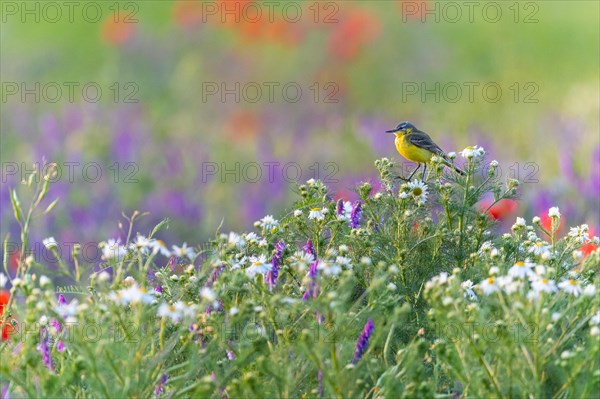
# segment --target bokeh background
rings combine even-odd
[[[312,177],[322,177],[340,197],[351,199],[356,182],[375,179],[374,159],[384,156],[400,159],[384,130],[408,119],[433,136],[445,151],[459,151],[468,145],[482,145],[489,159],[501,161],[503,175],[522,179],[521,201],[495,209],[498,220],[513,223],[515,215],[544,215],[549,206],[559,206],[568,225],[587,223],[598,233],[600,185],[599,3],[594,1],[486,2],[382,1],[303,2],[187,1],[78,2],[70,9],[58,2],[60,14],[45,2],[4,2],[2,6],[1,55],[2,100],[1,131],[2,186],[0,197],[2,237],[9,232],[15,241],[19,235],[10,210],[9,187],[16,187],[33,162],[57,162],[63,174],[52,187],[48,201],[60,196],[60,203],[49,218],[34,221],[32,241],[52,235],[60,242],[91,242],[122,235],[118,227],[122,212],[129,214],[135,209],[151,212],[135,229],[143,232],[166,216],[173,220],[163,237],[172,242],[197,243],[213,235],[222,222],[224,229],[249,229],[262,215],[282,213],[294,198],[294,186]],[[71,180],[67,162],[73,162],[73,175]],[[103,175],[95,181],[99,164]]]

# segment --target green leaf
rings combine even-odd
[[[151,238],[160,230],[166,225],[168,226],[169,220],[168,218],[164,218],[159,224],[155,226],[151,233],[150,232],[149,238]]]
[[[21,224],[23,220],[23,214],[18,197],[16,191],[16,190],[13,189],[11,193],[11,201],[15,217],[17,221]]]
[[[50,204],[48,206],[44,211],[44,212],[42,213],[47,214],[52,211],[57,204],[59,200],[59,198],[57,198]]]

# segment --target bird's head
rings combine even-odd
[[[412,132],[413,131],[418,131],[418,130],[412,123],[408,122],[404,121],[406,122],[401,122],[396,128],[389,130],[386,131],[386,133],[404,134],[408,134]]]

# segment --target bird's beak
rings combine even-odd
[[[398,129],[393,129],[389,130],[386,130],[386,133],[395,133],[399,131]]]

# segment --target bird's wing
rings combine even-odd
[[[431,152],[438,155],[445,157],[445,153],[438,145],[434,143],[430,136],[423,132],[413,132],[407,135],[407,139],[414,145],[421,148],[426,149]]]

